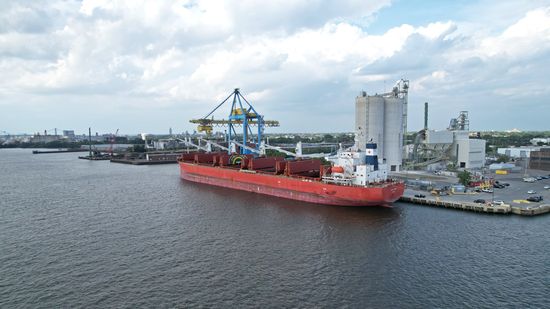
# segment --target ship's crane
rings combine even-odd
[[[228,126],[228,141],[233,141],[233,138],[237,136],[236,128],[242,126],[242,141],[241,145],[247,145],[248,135],[253,135],[252,130],[252,126],[257,126],[257,137],[255,141],[256,149],[260,148],[263,132],[265,127],[278,127],[280,122],[272,120],[264,120],[263,115],[258,114],[254,108],[241,94],[239,88],[236,88],[228,97],[215,107],[212,111],[202,118],[189,120],[191,123],[198,124],[198,132],[204,132],[208,135],[211,134],[214,126]],[[232,98],[232,103],[230,113],[228,119],[215,120],[211,114]],[[241,154],[248,154],[254,152],[250,148],[241,146],[240,149]]]

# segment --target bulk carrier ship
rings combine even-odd
[[[324,165],[321,160],[302,155],[299,151],[295,154],[264,143],[261,138],[265,124],[276,126],[278,122],[264,120],[240,93],[238,88],[204,118],[190,121],[199,124],[199,131],[210,133],[214,124],[228,125],[229,129],[227,140],[228,147],[212,142],[207,142],[207,147],[195,144],[190,139],[180,140],[187,144],[198,148],[206,152],[183,154],[178,160],[181,178],[189,181],[313,203],[343,206],[389,206],[403,195],[405,183],[388,178],[387,164],[379,164],[376,143],[367,143],[362,147],[356,143],[353,147],[346,149],[340,148],[335,155],[325,157],[331,165]],[[207,117],[233,96],[233,103],[228,120],[216,120]],[[266,149],[276,149],[287,154],[294,154],[296,158],[289,159],[265,156]],[[249,139],[252,125],[258,126],[257,143],[250,146]],[[243,144],[231,138],[238,136],[235,127],[243,126]],[[211,152],[213,145],[224,151]]]

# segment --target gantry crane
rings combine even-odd
[[[190,120],[191,123],[198,124],[198,132],[205,132],[207,135],[211,134],[214,126],[228,126],[228,132],[227,139],[230,143],[237,135],[236,127],[242,126],[242,145],[247,145],[248,135],[253,135],[251,127],[257,126],[257,138],[255,141],[256,149],[260,148],[263,132],[265,127],[278,127],[280,122],[272,120],[264,120],[263,115],[258,114],[254,108],[241,94],[239,88],[236,88],[228,97],[219,104],[209,113],[203,118]],[[228,119],[214,120],[212,114],[220,107],[230,99],[232,97],[232,105]],[[248,147],[240,147],[240,154],[248,154],[252,152]]]

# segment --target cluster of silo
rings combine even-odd
[[[356,99],[356,131],[358,135],[357,142],[357,147],[364,149],[369,140],[378,144],[378,157],[381,163],[387,164],[390,171],[397,171],[401,170],[403,151],[404,117],[407,95],[402,95],[394,89],[394,91],[389,93],[378,95],[367,95],[364,91]]]

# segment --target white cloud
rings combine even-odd
[[[369,34],[354,21],[366,18],[389,3],[373,1],[326,1],[314,0],[257,2],[253,1],[96,1],[59,1],[35,4],[13,2],[0,8],[0,41],[0,96],[3,107],[15,104],[48,105],[64,96],[83,100],[69,100],[75,105],[88,104],[90,97],[98,98],[94,104],[118,111],[117,119],[130,107],[157,113],[159,107],[185,113],[179,116],[181,121],[202,114],[234,88],[239,87],[274,117],[285,118],[288,131],[329,130],[351,130],[352,124],[331,121],[332,114],[338,114],[339,119],[352,118],[354,96],[362,89],[372,92],[380,92],[402,77],[411,79],[411,108],[423,100],[460,104],[459,98],[489,101],[498,99],[512,106],[519,106],[518,97],[540,102],[550,91],[543,78],[549,68],[550,42],[550,9],[545,7],[518,13],[503,29],[479,31],[470,27],[473,21],[439,20],[420,26],[404,24],[392,28],[379,35]],[[299,112],[307,112],[312,123],[304,123]],[[43,17],[39,23],[27,17]],[[489,21],[475,20],[476,25]]]
[[[507,28],[503,33],[495,37],[490,37],[483,40],[480,47],[480,53],[487,56],[521,57],[528,56],[546,50],[550,47],[550,8],[542,8],[528,12],[521,20]]]

